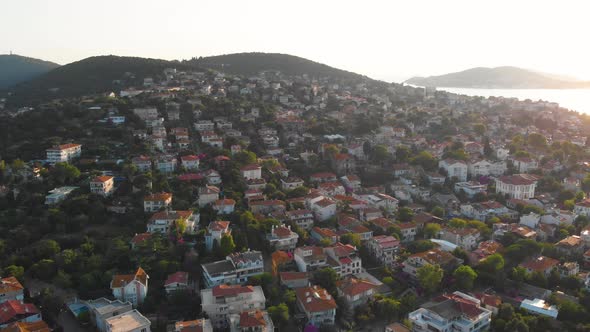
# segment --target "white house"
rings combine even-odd
[[[451,159],[446,159],[439,161],[439,168],[444,169],[447,174],[447,177],[451,178],[456,177],[458,181],[463,182],[467,180],[468,168],[467,164],[464,161]]]
[[[408,318],[412,323],[413,331],[445,331],[468,332],[476,332],[487,331],[490,327],[492,311],[482,306],[480,300],[458,291],[451,294],[445,294],[431,301],[424,304],[418,309],[410,313]]]
[[[110,285],[114,297],[119,300],[132,303],[135,308],[144,301],[148,291],[148,282],[149,276],[140,266],[134,274],[124,275],[114,275]]]
[[[499,193],[507,195],[511,198],[520,199],[526,199],[533,198],[535,194],[535,190],[537,183],[537,179],[535,176],[524,174],[515,174],[517,175],[502,176],[496,179],[496,193]]]
[[[98,176],[93,179],[90,183],[90,190],[92,193],[106,197],[111,195],[114,191],[114,176]]]
[[[267,239],[272,247],[279,250],[290,252],[294,250],[297,245],[299,235],[295,232],[291,230],[291,226],[273,226],[270,234],[267,234]]]
[[[166,208],[170,206],[172,202],[172,194],[163,192],[149,195],[144,198],[144,212],[155,212],[163,208]]]
[[[213,244],[216,240],[220,244],[221,238],[225,235],[231,235],[231,230],[229,229],[230,221],[212,221],[207,228],[207,231],[205,235],[205,244],[208,251],[211,251],[213,248]]]
[[[332,325],[335,323],[335,319],[337,306],[334,298],[324,289],[318,286],[313,286],[309,287],[296,288],[297,307],[304,313],[307,318],[308,322],[316,326],[328,325]]]
[[[74,159],[80,157],[82,145],[78,144],[73,144],[64,144],[56,146],[46,150],[47,160],[48,163],[53,164],[60,162],[69,162]]]
[[[249,180],[254,179],[258,179],[262,178],[261,171],[262,167],[260,165],[252,164],[251,165],[247,165],[241,168],[240,171],[244,179]]]
[[[236,203],[234,199],[222,198],[224,199],[219,199],[213,203],[213,209],[219,214],[230,214],[234,212],[235,207]]]
[[[207,314],[212,324],[216,328],[228,328],[230,315],[240,313],[249,310],[260,309],[264,309],[266,300],[262,288],[258,286],[222,285],[211,288],[201,290],[200,294],[202,311]]]
[[[184,169],[189,170],[198,170],[199,166],[199,157],[195,155],[187,155],[181,157],[181,163]]]

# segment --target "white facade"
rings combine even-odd
[[[78,144],[63,144],[46,150],[47,156],[47,163],[54,164],[60,162],[68,162],[75,158],[80,157],[81,153],[81,149],[82,145]]]
[[[496,179],[496,193],[507,194],[510,198],[521,199],[526,199],[533,198],[535,194],[535,190],[537,183],[536,179],[532,178],[525,174],[516,174],[518,175],[504,176]]]

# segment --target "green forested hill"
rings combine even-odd
[[[252,53],[239,53],[198,58],[188,61],[203,67],[218,70],[232,74],[249,76],[257,74],[261,71],[272,70],[279,71],[286,75],[293,76],[307,74],[312,77],[330,77],[338,79],[359,79],[364,77],[358,74],[335,68],[303,58],[291,55],[275,53],[264,53],[254,52]]]
[[[45,73],[55,68],[59,67],[59,65],[55,63],[23,56],[11,54],[2,54],[0,57],[0,89],[9,87],[22,82],[29,80]]]

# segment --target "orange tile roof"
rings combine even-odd
[[[366,280],[351,277],[337,282],[337,286],[340,291],[346,295],[351,296],[359,295],[364,293],[379,286]]]
[[[157,193],[149,195],[144,198],[144,201],[164,201],[168,200],[172,198],[172,194],[170,193],[163,192],[161,193]]]
[[[286,281],[294,280],[307,279],[308,277],[307,273],[305,272],[280,272],[279,274],[281,280]]]
[[[228,221],[214,221],[209,224],[208,228],[213,231],[221,231],[228,228],[230,224],[230,222]]]
[[[0,330],[0,331],[5,332],[49,332],[53,330],[47,325],[47,323],[42,320],[34,322],[16,322]]]
[[[114,178],[112,177],[114,176],[98,176],[94,178],[92,182],[103,182],[103,183],[108,181]]]
[[[169,220],[186,219],[190,217],[193,213],[192,211],[188,210],[180,210],[178,211],[161,211],[154,213],[150,219],[151,220]]]
[[[199,320],[186,321],[176,322],[175,325],[175,330],[181,332],[203,332],[204,319],[197,319]]]
[[[254,286],[229,285],[223,284],[218,286],[213,287],[212,292],[213,297],[233,297],[243,293],[250,293],[254,292]]]
[[[530,270],[539,272],[543,272],[549,269],[558,265],[559,261],[555,259],[543,256],[539,256],[539,257],[534,258],[520,264],[523,267]]]
[[[147,285],[147,279],[149,278],[146,272],[139,266],[135,274],[123,275],[114,275],[111,284],[111,288],[118,288],[123,287],[129,283],[136,280],[144,285]]]
[[[296,296],[300,304],[302,305],[306,312],[320,312],[324,311],[333,310],[337,308],[335,300],[326,290],[321,287],[317,286],[313,286],[311,287],[304,287],[296,289]]]
[[[0,284],[0,294],[3,294],[16,291],[23,290],[24,288],[20,282],[14,277],[9,277],[1,279]]]
[[[263,311],[258,310],[254,310],[252,311],[248,311],[240,313],[240,320],[239,325],[241,329],[247,328],[251,328],[261,326],[265,326],[266,324]]]

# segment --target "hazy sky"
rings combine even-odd
[[[532,1],[518,0],[504,1],[452,0],[356,1],[300,0],[287,2],[282,0],[257,1],[253,0],[226,1],[172,0],[165,1],[145,0],[2,0],[0,7],[0,53],[14,53],[53,61],[63,64],[94,55],[111,54],[173,59],[251,51],[289,53],[387,81],[399,81],[415,75],[433,75],[462,70],[472,67],[512,65],[548,72],[570,75],[590,80],[590,1]]]

